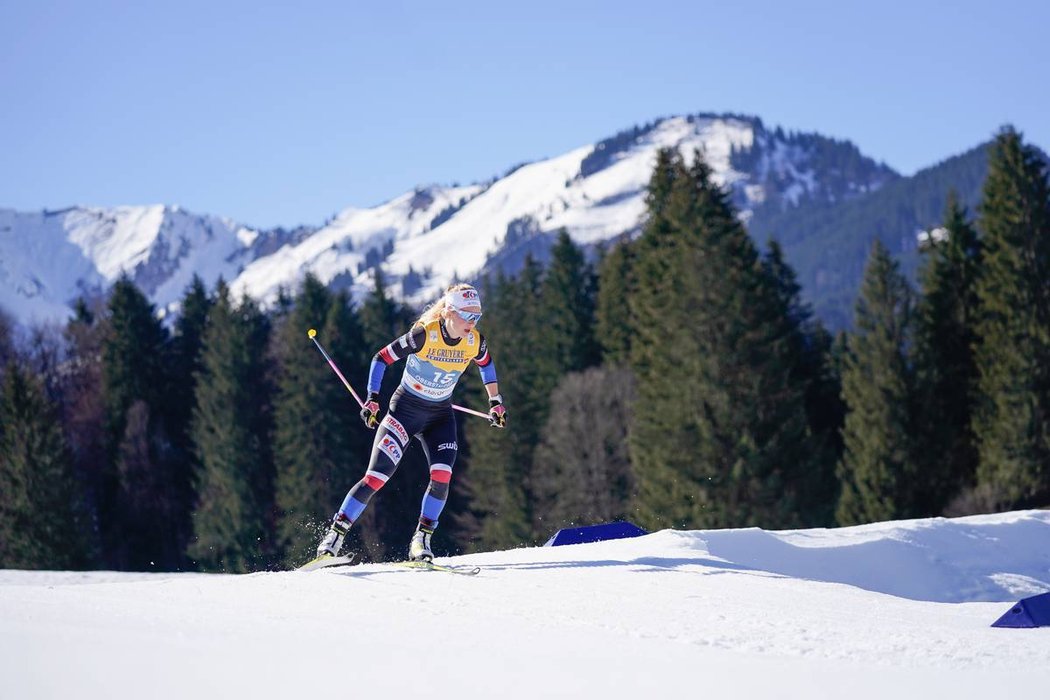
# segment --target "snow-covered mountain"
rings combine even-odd
[[[165,312],[173,312],[195,273],[210,287],[222,276],[236,294],[247,294],[266,304],[274,302],[282,288],[294,290],[308,271],[326,283],[361,294],[372,287],[374,271],[379,266],[393,293],[411,303],[423,304],[453,279],[471,279],[496,260],[506,262],[510,248],[548,239],[563,227],[579,244],[590,245],[639,230],[644,214],[644,194],[659,147],[678,147],[688,159],[698,149],[713,169],[714,179],[728,190],[745,221],[760,207],[791,207],[804,200],[833,202],[872,191],[898,177],[892,170],[861,155],[854,146],[815,135],[785,134],[781,129],[768,130],[758,118],[727,115],[688,115],[661,119],[555,157],[515,167],[501,177],[473,186],[423,186],[373,208],[346,208],[321,228],[256,230],[218,216],[196,215],[174,206],[100,208],[74,207],[67,210],[24,213],[0,209],[0,306],[21,322],[64,320],[78,296],[102,293],[124,272]]]
[[[713,531],[666,530],[641,537],[580,545],[522,548],[439,560],[482,567],[478,576],[454,576],[376,563],[311,572],[262,572],[246,575],[175,573],[0,571],[0,695],[6,698],[214,698],[236,695],[262,700],[342,694],[372,698],[585,698],[880,699],[1022,699],[1044,696],[1050,679],[1050,628],[1006,629],[989,626],[1021,599],[1050,590],[1050,512],[1021,511],[994,515],[891,522],[836,529],[768,531],[755,528]]]

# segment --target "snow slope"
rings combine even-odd
[[[1017,598],[1050,590],[1050,511],[1024,511],[997,515],[895,522],[834,530],[661,531],[644,537],[585,545],[480,553],[451,560],[484,567],[476,578],[419,572],[379,563],[306,574],[291,572],[242,575],[0,572],[0,696],[7,698],[409,697],[448,698],[627,697],[836,698],[1043,698],[1050,683],[1050,627],[1025,631],[989,627]]]
[[[752,145],[754,125],[740,120],[716,118],[696,120],[675,116],[664,120],[626,149],[614,156],[608,166],[585,178],[581,174],[581,163],[595,148],[590,144],[559,156],[521,166],[488,185],[457,188],[429,187],[368,210],[347,209],[310,239],[250,265],[238,278],[232,289],[265,301],[275,300],[280,286],[292,287],[308,269],[326,283],[364,261],[364,251],[390,243],[392,251],[383,261],[383,273],[394,283],[413,272],[424,273],[425,282],[419,289],[407,290],[394,284],[394,292],[420,305],[436,297],[449,281],[469,278],[484,266],[488,257],[499,250],[513,222],[528,221],[535,231],[553,232],[565,228],[576,242],[584,244],[610,239],[640,226],[644,212],[643,193],[660,147],[675,147],[690,158],[695,149],[706,153],[718,184],[729,185],[745,177],[730,165],[730,150]],[[354,280],[359,295],[371,288],[372,275],[357,273]],[[436,226],[430,226],[436,216],[450,206],[456,211]]]

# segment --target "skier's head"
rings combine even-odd
[[[448,288],[444,297],[447,308],[457,312],[460,317],[475,324],[480,320],[482,314],[480,294],[474,287],[468,284],[461,283]]]
[[[418,322],[424,325],[440,318],[445,322],[446,328],[453,337],[462,337],[472,330],[481,319],[482,313],[480,293],[473,286],[465,283],[458,283],[447,288],[443,296],[434,304],[425,311]]]
[[[442,314],[446,328],[452,337],[462,337],[469,333],[481,319],[482,313],[480,295],[473,286],[461,283],[448,288],[443,299],[444,307]]]

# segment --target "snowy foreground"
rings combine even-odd
[[[397,698],[692,697],[705,698],[1045,698],[1050,686],[1050,629],[998,629],[989,626],[1019,598],[1050,591],[1050,511],[1027,511],[996,515],[898,522],[832,530],[663,531],[639,538],[575,546],[529,548],[448,559],[484,567],[476,578],[376,564],[318,572],[239,575],[83,573],[0,571],[0,698]]]

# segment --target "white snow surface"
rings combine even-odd
[[[479,576],[467,577],[374,564],[313,572],[269,572],[246,575],[93,573],[0,571],[0,697],[19,698],[405,697],[450,698],[638,697],[813,698],[1043,698],[1050,683],[1050,629],[1002,629],[989,626],[1019,598],[1050,591],[1050,511],[1023,511],[995,515],[893,522],[830,530],[661,531],[642,537],[575,546],[521,548],[438,560],[483,567]]]

